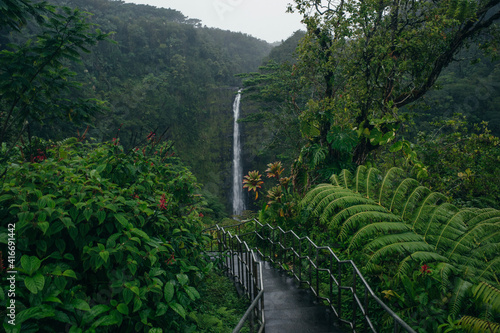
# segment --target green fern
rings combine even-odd
[[[460,327],[467,332],[476,333],[500,333],[500,324],[487,321],[479,318],[468,316],[463,316],[460,322]]]
[[[302,201],[302,206],[308,209],[341,240],[348,243],[347,251],[360,250],[366,257],[365,270],[372,273],[383,271],[385,262],[397,263],[398,268],[392,273],[396,276],[403,277],[421,263],[434,263],[440,274],[442,291],[453,290],[451,301],[452,314],[459,315],[463,301],[472,286],[483,281],[496,288],[500,286],[498,274],[500,270],[500,260],[498,256],[500,249],[500,211],[493,209],[476,209],[472,208],[460,209],[446,202],[446,196],[419,185],[416,180],[402,177],[402,171],[396,168],[390,169],[383,178],[377,169],[361,166],[353,174],[346,170],[331,177],[332,184],[322,184],[309,192]]]
[[[481,301],[486,304],[490,305],[493,311],[500,312],[500,290],[485,282],[481,282],[473,289],[473,295],[476,299]]]

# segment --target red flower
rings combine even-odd
[[[431,270],[429,270],[429,266],[425,264],[421,266],[420,272],[423,274],[427,274],[431,273]]]
[[[201,213],[199,213],[199,217],[203,217],[205,216]]]
[[[166,210],[167,208],[165,204],[166,204],[166,198],[165,194],[163,194],[160,200],[160,203],[159,208],[163,210]]]

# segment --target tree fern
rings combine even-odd
[[[451,300],[451,307],[450,314],[453,316],[457,316],[460,312],[463,303],[463,299],[467,297],[467,293],[468,293],[473,284],[471,282],[461,279],[457,279],[456,281],[456,285],[453,292]]]
[[[422,263],[430,264],[434,263],[441,279],[441,291],[453,290],[450,306],[453,314],[457,315],[471,286],[483,281],[498,289],[500,285],[498,274],[500,270],[500,259],[498,255],[500,248],[500,211],[493,209],[458,208],[446,202],[445,196],[419,185],[416,180],[402,177],[401,169],[393,168],[383,178],[377,169],[361,167],[353,174],[346,170],[331,177],[333,185],[322,184],[308,193],[302,201],[302,205],[307,208],[342,241],[347,241],[346,251],[360,250],[367,261],[363,263],[367,272],[381,272],[387,269],[384,263],[390,263],[393,268],[396,264],[398,269],[387,273],[403,277]]]
[[[468,316],[463,316],[460,322],[460,327],[467,332],[476,333],[500,333],[500,324],[487,321],[479,318]]]
[[[387,204],[385,200],[387,200],[391,197],[390,194],[394,192],[393,186],[393,182],[401,177],[403,173],[403,169],[392,167],[386,174],[381,184],[378,197],[379,199],[378,204],[381,205]]]
[[[388,234],[405,232],[410,230],[409,226],[404,223],[386,222],[378,222],[376,223],[372,223],[363,227],[356,232],[353,236],[348,247],[349,252],[361,246],[364,241],[366,243],[366,239],[371,239],[379,234]]]
[[[399,222],[400,218],[389,212],[381,211],[377,211],[371,210],[369,211],[365,211],[359,212],[351,216],[344,221],[340,230],[339,235],[339,239],[343,240],[347,239],[351,232],[356,230],[368,223],[372,223],[373,220],[388,222]]]
[[[473,295],[477,300],[481,300],[482,302],[491,306],[492,310],[496,312],[500,312],[500,290],[496,288],[491,285],[484,282],[480,282],[473,290]]]
[[[407,192],[413,190],[411,189],[419,185],[416,180],[410,178],[406,178],[398,185],[392,198],[389,210],[397,213],[403,210],[406,201],[405,200],[407,196]]]
[[[412,228],[414,228],[418,227],[418,223],[428,214],[425,214],[424,210],[430,206],[434,206],[436,205],[438,201],[442,201],[446,200],[446,197],[440,193],[434,192],[430,192],[419,207],[413,219],[414,220],[409,222],[412,223]]]

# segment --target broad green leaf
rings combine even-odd
[[[83,332],[81,328],[78,327],[73,325],[69,330],[69,333],[81,333]]]
[[[53,308],[47,305],[39,305],[37,306],[28,308],[19,312],[16,317],[16,324],[18,323],[22,323],[29,319],[40,319],[50,317],[54,317],[55,313]]]
[[[134,299],[134,303],[133,312],[139,311],[142,306],[142,302],[139,297],[135,297]]]
[[[123,299],[125,302],[125,304],[129,304],[132,299],[133,299],[134,295],[134,294],[130,289],[126,288],[124,288],[122,292],[123,298]]]
[[[59,298],[55,297],[48,297],[44,299],[43,302],[51,302],[63,304],[61,300]]]
[[[195,301],[195,300],[200,298],[200,294],[198,292],[194,287],[188,286],[186,288],[185,286],[185,291],[188,296],[191,300]]]
[[[86,208],[83,212],[83,214],[86,220],[89,221],[92,215],[92,209],[88,208]]]
[[[21,267],[25,270],[28,275],[32,275],[40,266],[41,262],[37,257],[33,256],[22,255],[21,260]]]
[[[84,300],[80,299],[74,299],[71,301],[71,305],[75,308],[84,311],[90,311],[90,307],[88,303]]]
[[[169,281],[169,282],[166,283],[164,289],[164,296],[166,301],[169,302],[171,301],[174,295],[174,287],[173,283]]]
[[[0,202],[4,202],[3,201],[11,199],[13,196],[9,194],[4,194],[0,196]]]
[[[129,289],[138,296],[140,295],[140,292],[138,287],[137,286],[133,286]]]
[[[37,224],[38,226],[41,230],[43,234],[45,234],[49,227],[50,226],[48,222],[41,222]]]
[[[184,319],[185,319],[186,313],[186,311],[182,305],[177,303],[170,303],[169,306]]]
[[[121,214],[116,214],[114,215],[117,221],[124,227],[128,227],[129,223],[125,217]]]
[[[402,149],[403,145],[403,142],[399,141],[397,142],[395,142],[389,149],[390,152],[396,152]]]
[[[150,239],[148,235],[143,231],[136,228],[133,228],[129,231],[132,233],[147,240],[149,240]]]
[[[76,279],[77,278],[76,274],[73,270],[69,269],[67,270],[66,270],[61,274],[64,276],[71,277]]]
[[[96,328],[102,326],[108,326],[117,324],[119,322],[115,316],[111,315],[107,315],[98,319],[92,324],[92,328]]]
[[[102,258],[105,263],[106,263],[109,257],[109,252],[105,250],[100,252],[99,251],[99,256]]]
[[[189,279],[187,275],[185,274],[178,274],[176,275],[177,279],[181,285],[186,285],[189,281]]]
[[[30,276],[24,278],[24,283],[27,288],[31,293],[36,294],[43,289],[44,285],[45,279],[42,274],[39,273],[32,277]]]
[[[96,213],[99,224],[102,224],[104,221],[106,217],[106,212],[103,210],[98,210],[97,213]]]
[[[117,305],[117,310],[121,313],[125,315],[128,315],[129,314],[129,310],[127,305],[123,303],[121,303]]]
[[[47,213],[45,211],[41,211],[38,215],[38,220],[39,224],[41,222],[45,222],[47,217]]]
[[[110,307],[106,305],[102,304],[100,304],[92,307],[88,314],[91,318],[95,318],[95,317],[100,315],[110,310]]]

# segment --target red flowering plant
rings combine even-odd
[[[430,274],[431,272],[431,270],[430,270],[428,265],[427,264],[423,264],[420,269],[420,271],[423,275],[426,274]]]
[[[34,148],[35,156],[45,156],[42,163],[31,163],[28,156],[24,162],[12,163],[6,171],[4,182],[0,183],[0,234],[7,234],[9,224],[16,224],[16,245],[21,257],[16,263],[19,281],[16,291],[16,303],[37,312],[37,317],[25,316],[19,327],[21,332],[29,329],[39,331],[86,331],[101,330],[104,325],[108,331],[148,331],[152,328],[161,329],[165,332],[177,332],[192,324],[185,315],[196,310],[196,300],[200,297],[197,287],[211,267],[202,254],[205,238],[201,235],[202,225],[199,213],[203,208],[203,198],[197,194],[199,187],[193,174],[173,154],[172,142],[161,141],[155,136],[137,151],[125,149],[118,141],[99,144],[80,142],[77,138],[65,140],[58,146],[49,146],[42,155]],[[0,307],[6,308],[9,298],[0,299]],[[5,284],[0,292],[6,293],[9,284]],[[54,318],[65,318],[64,323]]]

